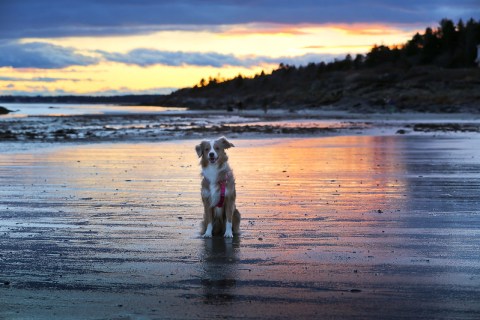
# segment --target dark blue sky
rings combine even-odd
[[[260,22],[293,24],[304,23],[385,23],[430,25],[446,17],[455,21],[459,19],[480,18],[480,0],[405,0],[401,1],[383,0],[354,1],[334,0],[321,1],[305,0],[262,0],[258,1],[248,0],[237,1],[231,0],[216,1],[210,0],[178,0],[174,1],[144,0],[128,1],[122,0],[0,0],[0,39],[14,39],[28,37],[47,37],[126,34],[145,33],[164,29],[200,25],[209,25],[213,27],[218,25]]]

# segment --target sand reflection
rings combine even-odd
[[[385,211],[398,207],[406,192],[405,167],[402,159],[403,141],[397,137],[354,137],[310,139],[247,140],[234,141],[237,147],[229,150],[230,159],[237,180],[238,206],[245,217],[254,219],[258,214],[279,216],[288,220],[300,218],[345,219],[364,219],[363,213]],[[101,207],[129,206],[146,212],[156,208],[155,219],[163,215],[175,214],[201,218],[200,183],[198,160],[193,150],[196,140],[155,144],[107,144],[59,148],[54,151],[36,154],[11,155],[21,168],[23,174],[15,178],[14,184],[20,184],[38,194],[38,190],[42,188],[42,197],[75,201],[84,201],[86,206]],[[185,206],[196,210],[185,212]]]
[[[243,155],[239,147],[231,157],[235,169],[240,192],[239,199],[245,201],[244,206],[253,207],[255,211],[280,215],[284,218],[292,218],[306,215],[329,218],[356,217],[361,219],[361,213],[388,209],[392,202],[403,198],[406,188],[406,183],[402,175],[405,169],[402,159],[402,139],[390,137],[337,137],[318,139],[294,139],[269,141],[262,141],[258,143],[250,143],[248,153]]]
[[[119,318],[148,311],[153,319],[166,316],[191,318],[201,314],[211,318],[247,314],[258,319],[267,314],[304,318],[325,314],[330,319],[340,311],[348,317],[366,306],[365,318],[380,311],[382,318],[416,314],[411,301],[425,301],[430,307],[425,309],[437,319],[446,314],[437,314],[449,301],[451,310],[478,310],[479,297],[474,288],[478,288],[478,182],[477,139],[462,140],[421,138],[406,135],[390,137],[333,137],[329,138],[232,140],[236,147],[228,150],[237,183],[237,205],[242,215],[240,238],[201,239],[199,224],[202,218],[198,159],[194,149],[196,140],[149,143],[75,144],[0,154],[0,174],[2,178],[0,245],[6,249],[0,260],[4,271],[3,280],[11,284],[4,289],[6,305],[16,305],[21,309],[50,310],[45,303],[51,303],[56,312],[74,309],[80,315],[92,306],[110,307],[109,312]],[[45,289],[53,296],[46,301]]]
[[[204,303],[209,304],[224,304],[230,302],[235,299],[235,295],[238,275],[238,264],[239,258],[238,253],[240,249],[240,237],[237,236],[232,239],[225,239],[221,237],[215,237],[208,239],[204,239],[203,272],[201,282],[203,291]]]
[[[58,167],[49,170],[59,170],[63,173],[58,177],[70,186],[69,190],[80,198],[89,198],[93,200],[133,204],[141,206],[161,204],[174,204],[194,190],[192,183],[198,176],[196,165],[191,161],[195,159],[189,155],[193,152],[184,144],[180,145],[173,143],[164,143],[160,144],[104,144],[74,148],[70,148],[49,154],[47,161],[63,163]]]

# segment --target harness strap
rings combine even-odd
[[[225,199],[226,189],[226,184],[229,177],[228,171],[225,176],[225,180],[221,181],[220,182],[220,198],[218,204],[215,206],[219,208],[223,207]]]

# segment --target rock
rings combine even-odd
[[[0,115],[10,114],[9,113],[13,111],[11,110],[10,110],[2,106],[0,106]]]
[[[17,135],[10,130],[5,130],[7,131],[0,131],[0,140],[15,140],[17,139]]]

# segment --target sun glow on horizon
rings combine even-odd
[[[142,93],[167,88],[172,89],[192,86],[199,83],[200,79],[219,76],[226,79],[233,78],[239,74],[250,77],[263,71],[269,73],[281,62],[291,64],[326,61],[349,54],[366,53],[375,44],[393,45],[403,43],[419,30],[418,26],[403,26],[371,24],[326,24],[322,25],[302,24],[295,25],[250,23],[250,24],[205,27],[199,31],[187,30],[165,30],[147,34],[118,36],[53,38],[23,38],[18,43],[25,44],[43,43],[59,48],[65,48],[79,55],[95,59],[97,63],[46,69],[0,67],[0,95],[17,94],[22,92],[52,95],[61,94]],[[169,58],[178,56],[179,61],[170,62]]]

